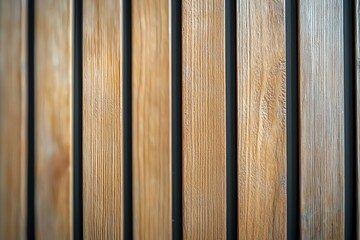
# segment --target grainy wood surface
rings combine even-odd
[[[342,239],[344,235],[344,106],[343,25],[343,0],[318,1],[306,0],[299,0],[299,67],[300,138],[300,211],[301,234],[303,239]]]
[[[122,141],[123,132],[122,127],[122,11],[122,1],[112,0],[107,1],[95,0],[84,0],[83,11],[83,207],[84,239],[122,239],[123,235],[122,182],[122,164],[123,160]]]
[[[151,0],[147,1],[135,0],[132,5],[132,78],[133,145],[133,175],[134,239],[171,239],[171,152],[170,89],[170,9],[168,0]]]
[[[184,239],[225,239],[226,233],[226,192],[225,119],[225,46],[224,1],[212,0],[185,0],[182,4],[182,53],[183,109],[183,231]]]
[[[356,115],[357,135],[357,174],[356,172],[357,176],[356,175],[357,181],[357,205],[358,203],[357,212],[357,239],[360,239],[360,1],[356,0],[355,11],[356,24],[355,41],[355,49],[356,47],[355,53],[356,59],[355,57],[356,77],[356,105],[357,111]]]
[[[42,0],[37,0],[35,4],[35,126],[35,187],[36,235],[37,239],[70,239],[72,231],[72,159],[71,115],[72,89],[72,1]]]
[[[238,209],[239,239],[285,239],[286,235],[286,85],[285,38],[285,4],[283,0],[278,1],[256,0],[237,0],[237,71],[238,77],[237,81],[238,105]]]
[[[12,1],[0,0],[0,239],[25,239],[26,217],[26,154],[27,150],[26,145],[27,122],[26,111],[27,90],[26,65],[26,12],[27,2],[24,0],[14,0]]]

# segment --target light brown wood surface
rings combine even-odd
[[[27,0],[14,0],[12,1],[0,0],[0,239],[25,239],[26,227],[26,194],[27,138],[27,116],[26,105],[27,99],[26,38],[26,22]]]
[[[72,1],[42,0],[37,0],[35,4],[35,126],[35,199],[36,239],[70,239],[72,231],[72,156],[71,152],[72,146],[72,123],[71,119],[72,111],[71,107],[72,103]]]
[[[357,168],[356,174],[357,188],[356,196],[357,195],[357,231],[357,239],[360,239],[360,1],[356,0],[355,7],[355,16],[356,20],[355,25],[355,46],[356,50],[355,50],[356,84],[356,115],[357,137],[357,145],[356,147],[357,151],[357,160],[356,164]]]
[[[112,0],[107,1],[95,0],[84,0],[83,7],[83,222],[85,239],[123,239],[123,222],[122,193],[123,189],[122,180],[122,164],[123,160],[122,141],[123,132],[122,125],[122,1]]]
[[[212,0],[184,0],[182,4],[182,64],[183,124],[183,233],[184,239],[225,239],[226,233],[226,194],[225,117],[225,46],[224,1]]]
[[[299,67],[300,141],[300,213],[301,235],[302,239],[342,239],[344,235],[344,93],[343,18],[343,0],[318,1],[306,0],[300,0],[299,5]]]
[[[239,239],[286,239],[286,97],[285,20],[285,1],[249,0],[237,0],[237,87],[238,121],[238,220],[239,227],[238,231]]]
[[[171,239],[171,147],[170,92],[171,88],[170,69],[170,9],[168,0],[151,0],[147,1],[135,0],[132,4],[132,77],[133,147],[133,207],[134,211],[133,222],[134,239]]]

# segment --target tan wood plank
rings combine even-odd
[[[27,0],[14,0],[12,1],[0,0],[0,239],[25,239],[26,227],[26,188],[27,144],[27,112],[26,108],[27,98],[26,39]]]
[[[237,63],[238,143],[238,211],[239,239],[286,239],[286,97],[285,24],[285,1],[249,0],[237,0]]]
[[[182,4],[182,53],[183,109],[183,229],[184,239],[225,239],[226,233],[226,193],[225,116],[225,46],[224,1],[212,0],[185,0]]]
[[[133,144],[133,175],[134,239],[171,239],[171,151],[170,88],[170,9],[168,0],[150,0],[146,1],[134,0],[132,4],[132,80]]]
[[[122,171],[123,154],[122,147],[122,62],[122,1],[112,0],[107,1],[95,0],[84,0],[83,7],[83,222],[85,239],[123,239],[123,213],[122,202],[123,198]]]
[[[356,107],[357,113],[356,111],[357,139],[357,170],[356,174],[357,174],[356,178],[357,184],[357,220],[357,239],[360,239],[360,4],[359,0],[356,0],[355,11],[356,24],[355,41],[355,46],[356,48],[355,53],[356,81]]]
[[[299,5],[299,72],[300,136],[300,213],[301,235],[303,239],[342,239],[344,235],[344,95],[343,16],[343,0],[318,1],[306,0],[300,0]]]
[[[72,100],[72,1],[42,0],[37,0],[35,4],[35,136],[36,140],[35,147],[35,203],[36,235],[37,239],[69,239],[72,235],[72,156],[71,152],[72,146],[71,108]]]

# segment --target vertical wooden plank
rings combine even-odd
[[[183,92],[183,227],[185,239],[225,239],[226,233],[226,181],[225,130],[225,46],[224,1],[212,0],[208,1],[186,0],[182,4],[182,70]]]
[[[35,135],[36,139],[35,150],[35,179],[36,235],[38,239],[56,239],[61,238],[70,239],[72,230],[72,190],[71,186],[72,180],[72,156],[71,152],[72,146],[71,128],[72,76],[72,1],[42,0],[37,0],[35,4]]]
[[[237,0],[237,56],[238,90],[238,183],[239,239],[286,239],[286,90],[285,31],[285,1],[249,0]]]
[[[26,45],[27,40],[26,35],[26,18],[27,0],[17,0],[11,1],[1,0],[0,3],[0,112],[0,239],[25,239],[26,227],[26,168],[27,164],[26,159],[27,114],[26,108],[27,92]]]
[[[146,1],[134,0],[132,7],[132,75],[133,131],[133,191],[134,213],[134,239],[171,239],[171,153],[170,88],[170,9],[168,0],[152,0]]]
[[[122,1],[114,0],[105,1],[97,0],[84,0],[83,13],[83,139],[83,213],[84,239],[121,239],[123,235],[122,182],[122,164],[123,160],[122,153],[122,79]]]
[[[301,234],[303,239],[342,239],[344,235],[344,100],[343,31],[343,0],[318,1],[306,0],[299,0],[299,57],[300,124],[300,188]]]
[[[357,163],[356,161],[357,167],[356,177],[357,185],[357,239],[360,239],[360,1],[356,0],[355,7],[355,12],[356,24],[355,29],[356,27],[355,38],[355,46],[356,50],[355,50],[356,84],[356,116],[357,136]]]

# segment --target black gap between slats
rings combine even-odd
[[[124,220],[124,239],[129,240],[133,239],[133,226],[132,181],[132,86],[131,79],[132,59],[131,55],[132,51],[131,22],[131,0],[124,0],[123,3],[123,48],[123,96],[123,182]]]
[[[35,160],[34,162],[35,156],[35,93],[34,68],[35,64],[34,51],[35,26],[34,28],[35,5],[34,0],[28,0],[27,11],[27,80],[28,84],[27,95],[27,201],[26,230],[27,240],[35,239]]]
[[[182,83],[182,49],[181,18],[181,1],[173,0],[171,2],[171,97],[171,119],[172,159],[172,240],[181,240],[183,235],[182,232]]]
[[[356,216],[357,212],[356,201],[356,154],[356,102],[355,93],[356,89],[355,78],[355,16],[355,0],[344,0],[343,10],[344,44],[344,106],[345,122],[344,126],[345,130],[345,239],[354,239],[356,235]]]
[[[82,191],[83,193],[82,184],[82,0],[77,0],[73,2],[74,11],[73,22],[73,235],[74,239],[83,239],[83,198]]]
[[[237,90],[236,77],[236,55],[237,51],[236,42],[236,0],[225,0],[225,37],[226,81],[226,233],[227,239],[237,239],[238,215],[237,192],[238,194],[237,183],[237,99],[236,94]]]
[[[287,239],[299,239],[300,235],[300,205],[299,164],[299,116],[298,99],[299,95],[298,86],[298,8],[297,1],[290,0],[286,0],[285,5],[286,27],[286,89],[287,93],[286,95],[287,107],[286,105],[287,113],[287,126],[286,130],[287,134]]]

